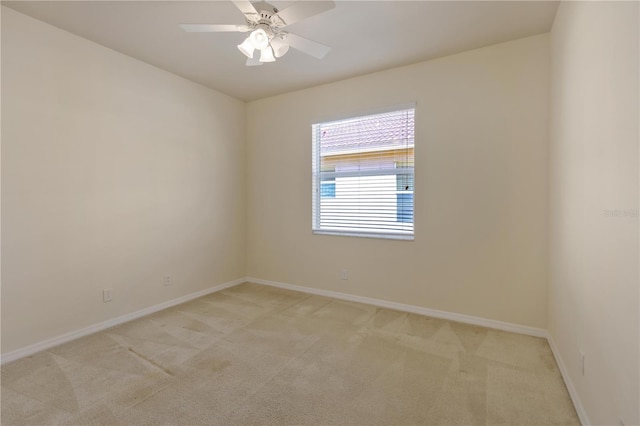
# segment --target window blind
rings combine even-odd
[[[388,112],[334,121],[312,124],[313,180],[313,232],[321,233],[412,239],[414,230],[414,168],[415,108],[410,108]]]

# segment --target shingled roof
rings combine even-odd
[[[324,123],[319,124],[317,129],[322,156],[357,150],[403,149],[414,146],[415,109],[404,110]]]

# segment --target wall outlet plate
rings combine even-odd
[[[103,289],[103,302],[108,302],[112,301],[113,295],[113,288],[106,288],[108,289]]]

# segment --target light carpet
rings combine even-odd
[[[580,423],[546,340],[538,338],[275,288],[246,283],[1,366],[1,420],[3,425],[254,425],[517,425],[570,425]]]

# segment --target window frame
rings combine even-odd
[[[415,239],[416,228],[415,221],[415,152],[416,128],[415,124],[416,112],[416,102],[396,106],[358,114],[352,114],[320,120],[316,120],[311,124],[312,141],[312,233],[316,235],[329,235],[368,238],[376,238],[411,241]],[[337,121],[362,118],[374,115],[404,111],[412,109],[414,116],[413,131],[414,139],[411,147],[414,153],[414,167],[396,167],[392,169],[361,170],[355,171],[320,171],[320,165],[321,157],[316,126]],[[341,177],[397,175],[405,175],[409,170],[413,188],[409,191],[396,191],[396,195],[400,193],[406,194],[411,193],[413,197],[412,222],[412,231],[403,232],[399,231],[391,231],[387,232],[378,230],[370,231],[361,230],[345,231],[330,229],[324,229],[320,228],[321,212],[321,179],[335,179]],[[358,151],[363,153],[376,151],[370,151]]]

